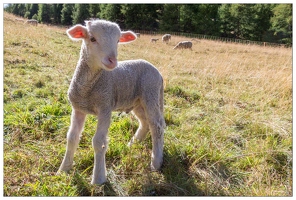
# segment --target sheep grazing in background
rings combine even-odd
[[[29,19],[31,20],[27,20],[25,23],[27,24],[31,24],[35,26],[36,26],[38,25],[38,21],[33,19]]]
[[[67,171],[71,169],[73,164],[74,153],[78,146],[79,140],[87,114],[91,114],[97,116],[98,120],[98,124],[96,132],[92,140],[92,144],[95,151],[92,184],[101,184],[106,182],[106,172],[105,155],[107,148],[107,137],[108,131],[111,121],[111,111],[119,111],[132,112],[139,121],[139,127],[129,143],[130,146],[137,140],[142,141],[150,130],[152,138],[152,149],[151,170],[159,170],[162,164],[163,156],[164,129],[165,125],[163,114],[164,99],[163,98],[163,80],[161,75],[157,69],[151,64],[144,60],[132,60],[117,62],[117,51],[118,43],[127,43],[135,40],[136,36],[132,31],[122,32],[117,24],[103,20],[86,21],[86,26],[77,25],[67,30],[68,36],[73,40],[82,40],[82,44],[78,63],[68,91],[68,96],[72,106],[71,124],[67,136],[67,146],[65,156],[58,171]]]
[[[170,39],[171,41],[171,35],[170,34],[166,34],[162,36],[162,41],[168,43],[169,41]]]
[[[15,21],[24,23],[24,20],[23,19],[15,18]]]
[[[173,49],[187,49],[188,48],[192,50],[192,42],[188,41],[181,41],[183,42],[179,42]]]
[[[157,39],[151,38],[151,42],[155,42],[155,43],[160,39]]]

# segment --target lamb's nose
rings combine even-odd
[[[102,63],[110,70],[113,70],[117,65],[117,59],[114,57],[106,57],[102,59]]]

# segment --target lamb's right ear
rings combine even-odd
[[[73,40],[79,40],[83,39],[87,37],[87,31],[86,27],[85,27],[81,25],[77,25],[67,30],[67,33],[69,37]]]

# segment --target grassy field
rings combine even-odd
[[[154,64],[163,75],[165,84],[165,118],[167,126],[165,133],[164,164],[161,172],[151,172],[149,168],[150,163],[151,145],[150,137],[130,149],[126,146],[139,125],[132,115],[113,113],[111,126],[109,130],[109,147],[106,155],[108,183],[95,186],[90,184],[93,165],[93,152],[91,140],[96,128],[96,117],[88,116],[78,150],[75,155],[75,164],[73,170],[68,174],[55,175],[65,154],[66,134],[70,121],[71,108],[67,98],[67,90],[78,60],[81,42],[72,42],[65,33],[65,28],[44,25],[28,26],[14,20],[15,16],[4,13],[4,133],[3,140],[4,196],[165,196],[292,196],[292,49],[264,47],[222,43],[204,40],[193,41],[193,50],[173,50],[174,45],[185,38],[174,36],[167,45],[159,41],[155,44],[150,42],[151,35],[143,35],[132,43],[119,46],[119,60],[143,58]]]

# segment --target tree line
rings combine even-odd
[[[257,41],[272,42],[292,44],[292,4],[10,4],[4,9],[6,11],[25,18],[38,20],[41,23],[46,23],[66,25],[83,24],[85,19],[98,18],[114,21],[119,24],[122,29],[146,30],[151,31],[167,31],[193,33]]]

